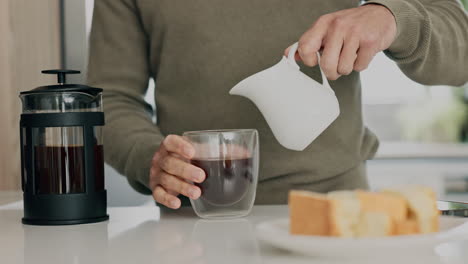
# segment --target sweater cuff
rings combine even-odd
[[[390,10],[394,16],[397,27],[397,34],[395,39],[388,49],[384,51],[387,56],[399,63],[408,63],[413,61],[421,56],[423,56],[428,46],[430,35],[430,22],[425,7],[417,0],[409,0],[405,1],[399,0],[373,0],[371,1],[366,1],[363,5],[372,4],[378,4],[383,6]]]
[[[129,154],[129,159],[125,167],[125,174],[127,177],[129,184],[137,191],[143,194],[150,194],[152,193],[149,186],[149,173],[151,166],[151,160],[159,146],[162,141],[162,137],[158,135],[143,137],[134,145]]]

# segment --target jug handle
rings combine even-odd
[[[295,55],[298,49],[298,41],[291,46],[291,47],[288,54],[288,61],[291,65],[295,66],[298,70],[300,70],[300,66],[297,63],[295,59]],[[317,52],[318,64],[321,74],[323,82],[323,85],[330,87],[328,80],[325,75],[320,66],[320,59],[321,57],[319,52]]]

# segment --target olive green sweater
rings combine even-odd
[[[303,152],[290,151],[279,145],[258,109],[248,99],[229,95],[228,91],[241,80],[278,62],[285,48],[297,40],[319,16],[339,10],[359,6],[358,0],[96,0],[90,44],[89,71],[88,81],[90,85],[103,88],[106,119],[104,134],[106,161],[127,177],[130,184],[138,191],[149,194],[148,181],[151,158],[165,136],[191,130],[242,128],[254,128],[259,130],[261,159],[257,203],[285,203],[288,189],[299,188],[323,192],[336,189],[366,188],[364,161],[373,157],[378,145],[377,138],[362,124],[360,74],[355,72],[330,83],[338,98],[341,109],[340,117]],[[456,0],[379,0],[374,2],[388,7],[396,18],[398,33],[395,41],[386,52],[412,80],[425,84],[461,85],[468,81],[468,17]],[[144,100],[150,78],[155,79],[155,112]],[[303,68],[304,73],[321,82],[318,68]],[[152,122],[155,114],[157,123]]]

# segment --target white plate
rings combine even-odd
[[[440,223],[441,231],[437,233],[418,235],[410,235],[376,238],[343,238],[316,236],[307,236],[293,235],[289,234],[289,219],[280,219],[268,221],[259,224],[256,229],[258,239],[273,246],[302,254],[314,256],[331,256],[335,257],[354,256],[367,256],[371,253],[374,255],[394,255],[404,251],[405,253],[432,250],[437,245],[444,242],[468,238],[468,223],[466,218],[441,216]]]

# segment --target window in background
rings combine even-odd
[[[401,72],[393,61],[387,58],[383,53],[379,53],[374,59],[368,69],[361,74],[362,80],[364,112],[364,118],[366,123],[379,137],[383,141],[392,141],[438,143],[461,143],[466,141],[466,133],[468,108],[465,96],[467,88],[444,86],[424,86],[412,81]]]
[[[366,123],[379,137],[384,142],[408,142],[431,143],[442,143],[455,144],[468,142],[468,85],[461,87],[439,86],[423,86],[407,78],[394,63],[381,53],[376,56],[367,70],[362,73],[363,102],[364,106],[364,119]],[[468,8],[468,0],[462,0],[463,4]],[[404,148],[399,150],[404,152]]]

